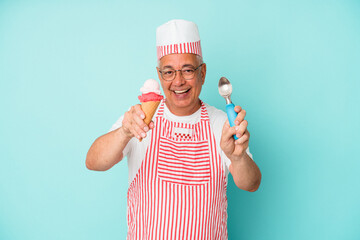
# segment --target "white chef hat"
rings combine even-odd
[[[197,55],[202,56],[200,41],[200,38],[197,25],[192,22],[184,20],[172,20],[158,27],[156,31],[156,35],[157,57],[159,61],[163,56],[175,53],[192,53]]]

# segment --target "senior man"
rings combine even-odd
[[[261,174],[249,151],[249,134],[245,118],[246,112],[239,106],[234,107],[237,114],[234,127],[230,127],[225,113],[201,101],[199,97],[206,75],[206,65],[202,59],[199,33],[196,24],[185,20],[172,20],[157,28],[157,49],[158,63],[157,72],[165,97],[161,102],[151,123],[147,126],[143,120],[146,116],[139,105],[134,105],[114,124],[110,132],[96,139],[87,155],[86,164],[89,169],[101,171],[109,169],[127,156],[129,172],[128,207],[128,239],[227,239],[227,201],[226,192],[228,171],[232,174],[235,183],[238,188],[252,192],[258,189],[261,179]],[[233,135],[237,136],[239,140],[234,140]]]

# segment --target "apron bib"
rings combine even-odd
[[[199,122],[195,124],[188,124],[169,121],[163,117],[164,109],[164,99],[160,104],[151,136],[151,140],[140,168],[130,186],[128,192],[128,239],[227,239],[227,212],[226,177],[220,157],[216,147],[215,138],[210,127],[210,122],[205,105],[201,101],[201,117]]]

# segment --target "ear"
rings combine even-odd
[[[205,82],[206,70],[206,65],[204,62],[203,65],[201,67],[201,76],[202,84],[206,83]]]
[[[156,68],[158,76],[158,77],[161,83],[161,75],[159,71],[160,70],[157,66]]]

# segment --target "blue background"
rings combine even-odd
[[[106,172],[91,172],[84,167],[86,154],[94,139],[108,131],[112,124],[132,105],[138,102],[139,89],[146,78],[157,78],[156,71],[155,28],[168,20],[178,18],[194,21],[199,27],[204,57],[208,67],[206,83],[201,94],[203,100],[219,108],[225,109],[225,101],[218,95],[217,84],[220,76],[226,76],[233,84],[233,102],[246,109],[251,136],[250,149],[263,174],[261,187],[256,193],[250,193],[237,189],[231,179],[228,190],[229,208],[229,239],[334,239],[350,240],[360,239],[359,137],[360,23],[360,1],[329,1],[180,1],[16,1],[1,0],[0,5],[0,101],[1,110],[0,139],[0,239],[9,240],[88,239],[126,239],[126,197],[128,182],[127,165],[125,160]]]

